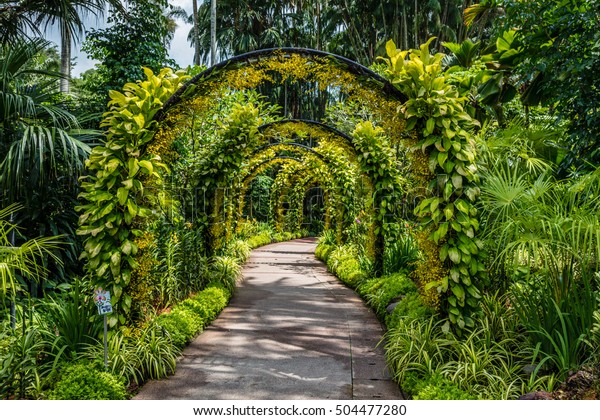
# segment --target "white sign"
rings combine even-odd
[[[103,288],[97,288],[94,292],[94,301],[98,309],[98,313],[101,315],[109,314],[113,312],[111,303],[110,298],[110,292],[102,289]]]

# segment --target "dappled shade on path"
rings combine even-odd
[[[229,305],[211,326],[185,349],[175,375],[160,381],[152,381],[145,385],[135,398],[143,399],[396,399],[402,396],[396,385],[390,380],[385,365],[383,350],[377,346],[382,334],[382,327],[373,314],[352,291],[340,284],[336,278],[327,273],[325,266],[314,258],[315,241],[311,239],[302,239],[283,243],[273,244],[254,250],[243,271],[243,280]]]

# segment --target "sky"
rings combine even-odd
[[[177,21],[178,26],[174,35],[174,39],[171,43],[169,54],[182,68],[192,64],[194,51],[187,40],[187,36],[192,26],[181,21]],[[72,56],[77,63],[72,71],[72,77],[78,77],[83,72],[94,67],[96,61],[88,59],[85,53],[80,51],[81,43],[84,39],[84,36],[79,42],[74,45],[72,51]],[[192,0],[171,0],[168,2],[174,6],[178,6],[184,9],[188,14],[192,14]],[[89,17],[86,23],[86,29],[106,27],[105,19],[98,19],[95,17]],[[53,41],[58,45],[60,50],[60,36],[58,30],[51,30],[47,35],[49,40]]]

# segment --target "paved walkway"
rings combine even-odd
[[[135,399],[242,399],[246,400],[295,399],[400,399],[402,395],[387,373],[382,349],[376,346],[381,338],[382,330],[380,323],[354,292],[339,283],[314,256],[315,242],[309,238],[274,244],[254,250],[243,271],[244,278],[230,304],[213,323],[185,349],[174,376],[165,379],[146,383]]]

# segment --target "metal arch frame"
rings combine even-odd
[[[247,174],[242,180],[242,184],[248,179],[254,175],[254,171],[263,166],[275,160],[282,159],[295,161],[299,163],[304,163],[304,161],[298,158],[290,156],[276,156],[266,159],[265,159],[255,165],[251,173]]]
[[[283,145],[297,147],[309,152],[315,155],[323,164],[327,165],[331,165],[331,164],[326,157],[309,147],[301,144],[295,143],[291,143],[279,142],[277,143],[271,143],[260,147],[255,150],[254,154],[278,145]],[[255,168],[258,168],[267,163],[274,160],[279,159],[286,159],[293,160],[299,163],[306,163],[301,159],[296,157],[290,156],[281,156],[277,155],[268,159],[266,159],[255,165]],[[253,171],[247,175],[242,179],[242,183],[252,176],[254,169]]]
[[[303,149],[307,151],[312,153],[325,163],[330,164],[330,162],[321,154],[310,147],[299,143],[289,142],[278,142],[274,143],[270,143],[259,147],[255,149],[254,154],[264,150],[277,146],[281,145],[290,146]]]
[[[219,71],[239,64],[246,65],[260,61],[261,58],[266,57],[273,56],[277,53],[282,53],[285,55],[298,54],[303,56],[325,58],[331,58],[336,61],[337,65],[341,67],[345,67],[352,73],[358,76],[366,77],[381,86],[381,90],[386,94],[396,98],[402,102],[406,102],[408,98],[386,79],[368,68],[354,61],[342,56],[318,50],[306,48],[288,47],[281,47],[258,50],[242,54],[223,61],[205,70],[193,77],[180,88],[164,103],[162,108],[154,115],[154,120],[159,121],[163,119],[170,108],[181,101],[185,92],[190,86],[199,84],[204,81],[209,79]]]
[[[245,176],[242,181],[242,185],[250,178],[254,176],[254,172],[261,167],[275,160],[281,159],[284,160],[288,160],[303,164],[305,162],[298,158],[290,156],[275,156],[270,158],[263,160],[255,165],[253,171]],[[310,183],[320,185],[319,181],[313,174],[306,179],[303,184],[304,189]],[[246,200],[246,196],[248,193],[249,188],[244,188],[239,192],[243,192],[243,197],[239,198],[240,202],[238,206],[243,203],[245,205]]]
[[[352,139],[349,135],[341,131],[334,127],[328,125],[322,122],[312,120],[304,119],[285,119],[281,120],[275,121],[265,124],[258,127],[259,132],[262,133],[271,127],[280,125],[284,125],[290,123],[303,123],[309,125],[317,126],[324,129],[329,132],[344,140],[352,149],[355,149]]]

